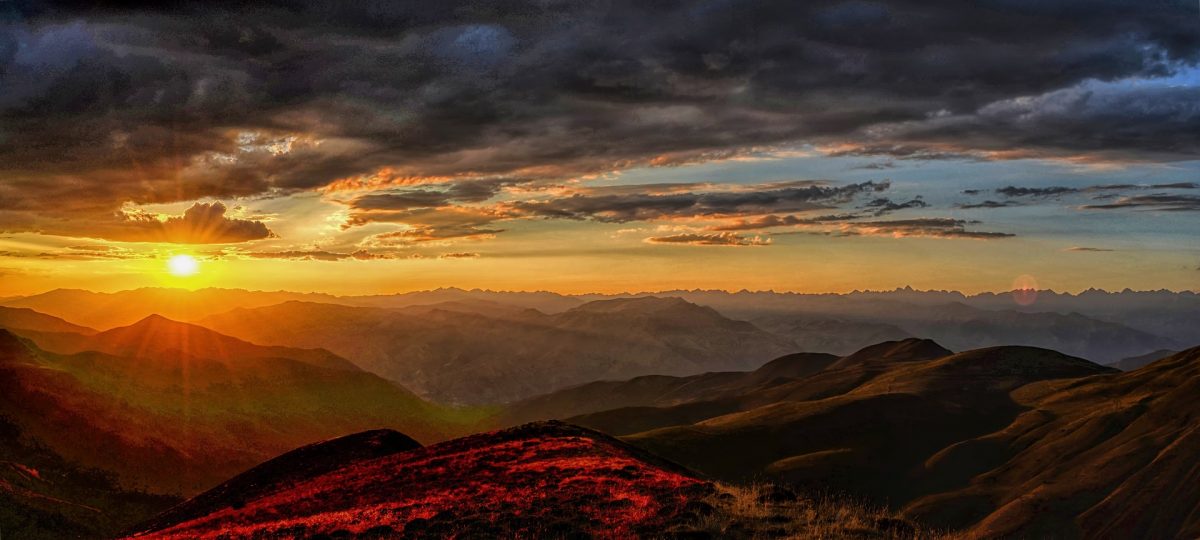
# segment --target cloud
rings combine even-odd
[[[1064,249],[1064,251],[1071,252],[1111,252],[1116,250],[1105,248],[1090,247],[1078,246],[1074,246]]]
[[[288,250],[286,251],[262,252],[243,252],[243,254],[252,258],[269,259],[303,260],[326,261],[355,260],[378,260],[404,258],[410,258],[410,255],[404,255],[392,253],[381,253],[364,250],[357,250],[353,252],[333,252],[322,250]]]
[[[968,231],[965,226],[976,222],[966,220],[947,218],[920,218],[918,219],[882,221],[853,222],[842,224],[843,230],[850,234],[895,236],[893,237],[921,237],[954,238],[986,240],[1010,238],[1016,235],[1002,232]]]
[[[750,189],[730,191],[708,191],[659,194],[651,193],[581,194],[541,201],[517,201],[508,205],[516,214],[558,219],[591,220],[615,223],[664,219],[709,216],[750,215],[774,212],[790,212],[831,208],[838,204],[845,204],[860,195],[884,191],[890,187],[889,182],[866,182],[839,186],[804,184],[769,184]]]
[[[471,259],[480,257],[480,253],[470,252],[451,252],[442,254],[437,258],[444,259]]]
[[[1200,211],[1200,196],[1188,195],[1177,195],[1155,194],[1123,197],[1112,203],[1084,205],[1080,208],[1092,210],[1133,209],[1181,212]]]
[[[135,205],[283,194],[335,185],[387,187],[422,178],[569,178],[639,166],[665,166],[748,155],[759,149],[805,142],[906,159],[987,158],[1052,153],[1111,155],[1132,159],[1193,159],[1198,149],[1195,81],[1179,76],[1200,60],[1194,6],[1184,2],[1086,1],[981,3],[904,0],[873,2],[554,2],[516,0],[482,8],[478,2],[449,2],[436,8],[407,3],[350,3],[319,0],[301,6],[216,4],[197,11],[131,2],[108,6],[7,2],[0,27],[0,201],[3,229],[81,235],[129,202]],[[393,194],[390,208],[467,200],[432,191]]]
[[[1079,188],[1074,188],[1058,186],[1042,188],[1008,186],[994,190],[997,193],[1009,197],[1047,197],[1080,192]]]
[[[216,244],[237,243],[273,237],[273,233],[260,221],[231,218],[225,216],[227,209],[221,202],[194,204],[180,216],[171,216],[163,220],[149,214],[134,212],[127,212],[120,215],[121,225],[110,229],[105,239],[135,242],[165,242],[189,244]]]
[[[986,200],[979,203],[970,203],[958,205],[958,208],[965,209],[988,209],[1009,207],[1016,206],[1021,206],[1021,204],[1014,201],[1000,201]]]
[[[758,236],[748,237],[730,232],[722,232],[718,233],[686,233],[667,236],[646,238],[646,242],[661,244],[680,244],[702,246],[765,246],[771,243],[771,239]]]
[[[488,179],[486,180],[468,180],[447,183],[439,189],[426,188],[420,189],[397,189],[360,196],[350,201],[349,206],[356,210],[404,210],[420,208],[434,208],[448,206],[458,203],[473,203],[482,202],[494,197],[505,187],[520,185],[523,181],[504,179]]]
[[[873,236],[961,238],[968,239],[1000,239],[1014,237],[1012,233],[977,231],[967,230],[967,226],[978,224],[978,221],[949,218],[918,218],[898,220],[864,220],[864,214],[834,214],[821,216],[805,217],[790,215],[781,216],[771,215],[745,220],[739,220],[713,227],[712,230],[727,232],[758,230],[781,227],[793,227],[825,234],[834,234],[846,236],[869,235]]]
[[[906,202],[898,203],[886,198],[877,198],[865,204],[864,207],[871,209],[875,216],[881,216],[895,211],[916,208],[925,208],[929,206],[920,196]]]

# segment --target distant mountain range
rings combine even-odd
[[[1191,321],[1200,320],[1200,296],[1193,292],[1147,291],[1108,292],[1092,290],[1073,295],[1039,290],[1032,305],[1016,304],[1009,293],[968,295],[955,292],[903,290],[841,294],[811,294],[685,290],[617,295],[561,295],[549,292],[501,292],[450,288],[390,295],[338,296],[317,293],[265,292],[224,289],[179,290],[150,288],[110,293],[64,290],[0,301],[0,305],[30,308],[89,328],[105,329],[128,325],[152,314],[193,322],[236,309],[256,309],[291,301],[386,309],[400,309],[441,304],[446,310],[496,316],[498,310],[534,310],[553,316],[592,301],[652,296],[681,298],[695,304],[710,307],[731,319],[749,321],[762,329],[793,342],[793,350],[845,354],[879,341],[918,337],[932,338],[956,350],[1001,345],[1024,345],[1050,348],[1105,364],[1163,349],[1178,350],[1200,344]]]
[[[641,298],[591,302],[560,313],[546,314],[532,309],[498,310],[495,304],[457,302],[397,310],[295,302],[260,308],[237,310],[199,320],[199,324],[256,343],[326,348],[348,358],[365,369],[397,381],[432,400],[445,403],[476,404],[501,403],[584,382],[659,373],[683,375],[713,370],[750,369],[772,358],[795,350],[793,343],[748,323],[729,319],[715,311],[677,299]]]
[[[683,378],[659,377],[579,386],[512,404],[504,415],[509,422],[556,417],[625,437],[625,441],[717,478],[734,482],[765,478],[807,489],[840,492],[900,508],[905,516],[931,526],[965,530],[980,537],[1193,538],[1200,534],[1200,490],[1195,482],[1194,456],[1200,449],[1200,347],[1184,351],[1127,374],[1046,349],[1008,346],[953,353],[930,341],[912,339],[877,345],[839,359],[805,356],[781,358],[754,372],[706,374]],[[793,376],[773,376],[783,365],[795,370]],[[595,403],[612,409],[588,412]]]

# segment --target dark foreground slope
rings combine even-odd
[[[842,359],[822,370],[740,395],[659,407],[632,407],[579,416],[573,420],[612,433],[630,433],[624,440],[716,478],[737,482],[765,478],[803,489],[830,490],[903,509],[905,516],[931,526],[964,531],[982,538],[1200,538],[1200,385],[1200,348],[1184,351],[1127,374],[1052,351],[1027,347],[997,347],[942,355],[928,343],[905,341],[873,347]]]
[[[402,445],[379,445],[380,438],[403,436],[379,431],[306,447],[273,460],[138,527],[129,536],[139,538],[297,537],[420,538],[613,538],[690,536],[735,538],[772,537],[875,538],[928,537],[911,523],[851,507],[808,501],[784,489],[739,489],[713,484],[680,467],[597,432],[557,422],[533,424],[405,451]]]
[[[949,526],[966,527],[984,537],[1200,538],[1200,378],[1200,348],[1192,348],[1129,373],[1065,381],[1050,381],[1026,386],[1013,393],[1014,400],[1027,410],[1002,429],[949,447],[930,458],[923,467],[929,474],[954,476],[963,480],[956,488],[915,500],[905,512]]]
[[[175,497],[149,494],[122,488],[110,474],[78,466],[45,447],[28,440],[21,428],[0,415],[0,532],[4,537],[25,540],[110,537],[129,525],[179,502]]]

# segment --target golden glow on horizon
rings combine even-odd
[[[170,257],[167,262],[168,271],[174,276],[179,277],[189,277],[199,273],[199,262],[192,255],[181,254]]]

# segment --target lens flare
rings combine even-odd
[[[1038,285],[1034,277],[1029,275],[1021,275],[1016,278],[1012,286],[1012,296],[1015,303],[1022,306],[1028,306],[1036,303]]]

